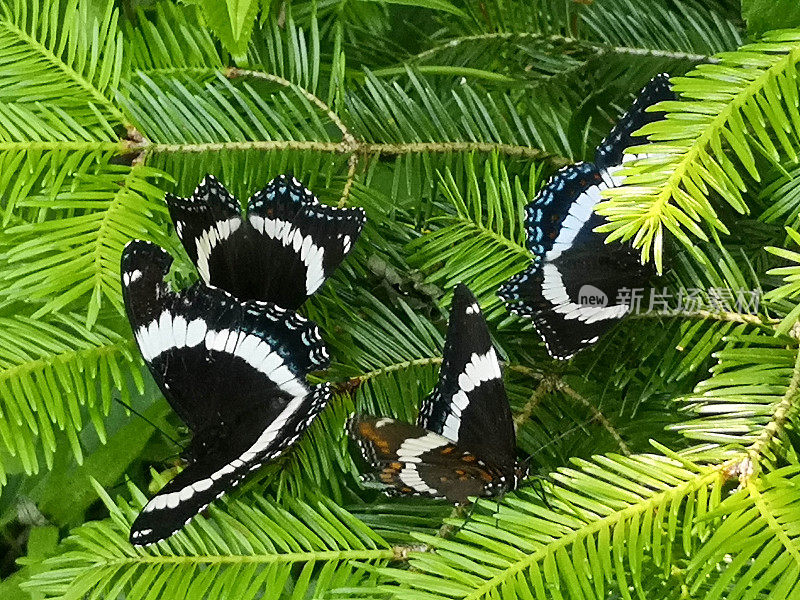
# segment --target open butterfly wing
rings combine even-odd
[[[673,98],[667,74],[654,77],[597,149],[594,163],[576,163],[558,171],[525,209],[528,249],[536,255],[534,264],[505,282],[498,293],[513,313],[532,318],[551,356],[564,360],[593,343],[629,311],[630,299],[637,289],[641,290],[652,275],[652,269],[640,264],[638,254],[627,244],[605,244],[603,235],[593,231],[606,221],[594,212],[603,190],[621,184],[621,178],[616,174],[622,167],[624,149],[645,141],[634,133],[647,123],[663,117],[663,113],[647,110],[656,103]],[[627,302],[618,301],[621,296],[628,298]]]
[[[229,278],[236,272],[236,263],[244,258],[237,253],[243,223],[239,203],[213,175],[207,175],[189,198],[185,198],[167,194],[165,199],[176,231],[188,255],[197,268],[199,275],[204,282],[225,289],[226,281],[220,281],[220,277]]]
[[[504,386],[498,357],[492,343],[487,325],[476,299],[466,286],[460,284],[455,287],[439,380],[434,392],[421,404],[418,426],[444,436],[486,462],[504,470],[512,469],[515,462],[515,435],[512,417]]]
[[[660,120],[664,117],[664,112],[650,109],[661,101],[675,100],[675,95],[671,90],[668,73],[661,73],[652,78],[640,92],[634,102],[618,121],[611,131],[597,147],[594,160],[597,167],[601,171],[622,164],[624,150],[632,146],[646,143],[646,137],[633,135],[648,123]]]
[[[238,203],[215,177],[208,175],[190,198],[167,195],[167,203],[178,234],[203,281],[207,284],[225,290],[238,299],[268,301],[287,309],[296,309],[323,284],[354,246],[366,220],[361,208],[337,208],[321,205],[313,194],[295,179],[284,175],[277,177],[249,199],[247,219],[241,217]]]
[[[296,308],[321,287],[355,245],[365,222],[365,214],[361,208],[337,208],[320,204],[314,195],[294,178],[280,176],[250,198],[248,205],[248,223],[254,235],[250,276],[253,297],[269,300],[287,308]]]
[[[208,489],[199,490],[197,498],[184,488],[179,491],[189,499],[168,523],[156,529],[148,520],[140,529],[156,532],[168,527],[182,527],[181,512],[202,504],[200,500],[215,497],[212,491],[228,489],[232,483],[231,472],[242,477],[292,443],[324,405],[327,395],[310,388],[304,380],[307,372],[327,366],[328,357],[316,326],[297,314],[263,302],[239,302],[226,292],[197,284],[180,293],[171,292],[163,280],[170,263],[169,255],[151,243],[134,241],[125,248],[122,260],[123,297],[136,341],[153,376],[169,403],[194,433],[190,454],[194,464],[178,482],[201,478],[209,469],[224,470]],[[139,534],[137,541],[152,538]]]
[[[162,488],[145,506],[131,527],[130,540],[135,545],[146,545],[165,539],[180,529],[213,501],[239,484],[248,474],[274,458],[295,442],[328,402],[331,394],[330,386],[326,384],[313,389],[303,398],[286,405],[276,414],[270,405],[262,402],[246,414],[242,414],[231,424],[229,435],[222,436],[196,435],[189,450],[198,456],[188,466]]]

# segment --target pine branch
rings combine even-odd
[[[522,144],[506,143],[498,141],[459,141],[374,142],[358,139],[341,119],[321,98],[283,78],[270,73],[260,71],[226,68],[197,70],[198,79],[217,74],[225,78],[249,77],[266,81],[289,88],[320,110],[342,133],[341,141],[305,139],[276,139],[216,142],[218,141],[162,143],[145,140],[127,144],[124,148],[142,153],[142,161],[155,154],[192,154],[209,152],[276,151],[308,151],[344,154],[352,157],[383,156],[399,156],[407,154],[442,154],[476,152],[490,153],[495,152],[507,156],[549,160],[557,167],[568,163],[567,159],[538,148]],[[154,131],[154,122],[150,120],[145,126],[140,125],[139,130],[147,137]],[[149,112],[143,108],[128,105],[133,113],[143,117]]]
[[[377,594],[390,593],[397,598],[417,598],[427,590],[471,600],[488,597],[514,598],[521,594],[535,598],[549,598],[549,590],[561,587],[603,598],[608,592],[606,585],[626,596],[630,585],[642,595],[641,565],[651,556],[658,564],[669,559],[675,539],[701,539],[707,530],[706,523],[692,531],[695,516],[710,514],[719,502],[719,489],[724,479],[722,467],[712,468],[687,467],[657,456],[644,455],[631,457],[598,457],[596,462],[580,461],[580,470],[564,469],[553,476],[558,483],[548,493],[551,508],[546,508],[525,492],[507,496],[498,507],[492,502],[479,501],[479,506],[492,512],[475,514],[451,540],[415,533],[415,538],[438,551],[433,554],[411,554],[412,572],[386,568],[378,569],[387,581],[377,589]],[[472,565],[468,572],[458,565]]]
[[[119,276],[119,259],[123,246],[132,238],[165,238],[163,233],[153,230],[153,215],[166,212],[161,201],[161,191],[148,182],[149,178],[160,176],[161,172],[139,165],[130,168],[106,164],[76,191],[65,185],[47,204],[49,209],[60,209],[71,215],[58,220],[22,224],[6,230],[8,250],[5,254],[5,269],[0,279],[6,284],[1,293],[9,300],[17,301],[42,300],[42,304],[34,314],[34,318],[83,301],[86,307],[86,324],[91,327],[103,306],[104,299],[122,314],[122,303]],[[18,204],[36,206],[40,198],[31,196]],[[165,246],[173,246],[173,242],[161,241]]]
[[[780,400],[774,407],[771,418],[767,424],[762,428],[757,439],[746,449],[756,469],[758,468],[764,456],[769,460],[774,460],[775,450],[782,451],[773,447],[790,421],[800,410],[800,351],[797,355],[787,389]]]
[[[133,506],[122,499],[115,503],[98,484],[94,485],[110,514],[110,519],[85,524],[74,530],[55,556],[44,563],[45,570],[25,584],[26,589],[48,598],[79,597],[92,592],[113,599],[123,594],[129,600],[140,600],[160,593],[174,597],[211,594],[223,597],[232,595],[241,600],[259,598],[266,592],[280,591],[296,568],[301,571],[294,583],[296,594],[322,596],[333,586],[369,585],[372,579],[355,562],[380,565],[390,561],[403,560],[407,549],[390,547],[383,539],[330,500],[320,498],[310,503],[288,498],[283,506],[271,498],[252,495],[238,499],[229,499],[212,506],[209,517],[198,516],[179,533],[155,546],[135,550],[127,541],[130,525],[145,497],[136,487],[129,485]]]
[[[46,318],[33,319],[21,315],[0,318],[3,330],[0,354],[0,424],[6,455],[0,455],[0,484],[6,484],[6,472],[15,456],[21,463],[22,469],[29,474],[39,472],[39,459],[43,458],[48,468],[52,467],[59,432],[63,432],[78,462],[82,461],[82,447],[78,437],[88,415],[101,441],[105,439],[103,419],[110,409],[112,393],[117,389],[125,401],[129,399],[131,382],[140,392],[144,389],[141,373],[142,363],[131,341],[100,324],[88,331],[77,316],[57,313]]]
[[[687,572],[688,592],[694,595],[701,588],[707,589],[706,598],[723,597],[734,600],[759,594],[766,598],[777,600],[786,596],[796,584],[796,572],[800,563],[800,547],[790,514],[797,510],[800,501],[796,488],[798,481],[797,464],[765,475],[761,480],[747,479],[737,492],[726,499],[717,509],[716,515],[724,519],[704,546],[691,558]],[[734,536],[740,541],[735,547],[725,542]]]
[[[120,53],[123,40],[117,28],[117,13],[111,1],[106,0],[100,6],[101,22],[93,21],[88,3],[71,0],[62,6],[61,2],[43,2],[45,14],[38,15],[39,7],[35,5],[28,8],[23,0],[10,0],[3,5],[3,17],[0,21],[0,32],[4,32],[9,40],[5,44],[22,46],[32,56],[29,60],[38,66],[43,63],[60,74],[60,80],[72,88],[68,94],[76,99],[89,97],[114,121],[127,124],[124,115],[113,102],[113,94],[121,75],[122,65]],[[67,21],[62,25],[63,36],[50,36],[49,20],[58,18],[62,11]],[[18,65],[19,73],[27,72],[23,65]],[[93,53],[96,59],[86,61]],[[80,30],[91,34],[83,37]],[[102,61],[97,61],[97,55],[102,55]],[[102,125],[108,127],[108,121]],[[62,103],[65,98],[58,98]]]
[[[733,153],[746,174],[758,182],[760,176],[753,152],[763,154],[776,163],[784,155],[795,161],[797,156],[800,115],[793,99],[797,96],[793,74],[800,59],[800,36],[791,32],[768,34],[763,41],[720,56],[721,63],[690,72],[687,77],[675,79],[673,89],[682,95],[681,101],[663,103],[667,118],[644,127],[652,143],[635,151],[646,153],[647,157],[631,163],[624,185],[608,192],[609,199],[598,206],[597,211],[610,221],[600,229],[611,234],[608,239],[632,239],[635,246],[641,249],[643,260],[653,259],[660,271],[663,259],[664,228],[689,249],[695,245],[690,235],[705,241],[709,238],[701,225],[712,235],[729,232],[709,201],[711,189],[739,213],[748,212],[740,191],[746,188],[744,179],[728,154]],[[721,73],[738,73],[735,82]],[[729,82],[720,90],[718,75]]]
[[[721,459],[728,459],[732,455],[748,453],[756,468],[764,461],[772,465],[785,452],[784,448],[775,445],[790,417],[797,410],[798,400],[797,388],[800,383],[800,364],[795,340],[763,334],[740,335],[729,337],[725,348],[717,352],[718,364],[712,371],[712,376],[698,385],[692,394],[685,398],[687,409],[698,416],[694,419],[672,427],[688,437],[720,445],[716,453]]]
[[[413,56],[409,63],[423,62],[444,51],[451,51],[462,45],[477,42],[500,40],[512,43],[527,42],[541,43],[546,46],[554,45],[589,51],[599,58],[607,54],[615,54],[635,56],[644,56],[703,63],[715,63],[719,61],[715,57],[704,54],[642,47],[614,46],[568,36],[531,32],[503,31],[505,32],[490,32],[456,37],[441,41],[437,40],[437,44]]]

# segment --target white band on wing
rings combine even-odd
[[[441,495],[438,491],[425,483],[420,476],[415,463],[420,463],[422,455],[432,450],[452,444],[450,440],[429,431],[426,435],[419,437],[406,439],[399,447],[397,460],[404,464],[404,468],[399,472],[398,476],[402,482],[417,492],[426,493],[436,496]]]
[[[218,243],[225,240],[234,232],[238,229],[241,224],[241,217],[237,217],[230,219],[216,222],[214,226],[205,231],[195,239],[195,243],[197,254],[197,268],[200,275],[204,282],[208,284],[210,282],[209,259],[211,252]]]
[[[453,395],[449,409],[450,411],[444,423],[443,432],[444,437],[453,440],[458,440],[458,433],[460,426],[462,413],[469,404],[469,398],[467,394],[485,382],[502,377],[499,362],[493,346],[484,354],[473,353],[463,372],[458,376],[459,391]]]
[[[620,318],[628,312],[630,308],[627,304],[620,304],[608,306],[594,306],[578,304],[571,301],[557,266],[550,263],[545,263],[542,268],[543,275],[542,292],[545,299],[553,305],[553,310],[567,319],[576,319],[587,324],[602,320]]]
[[[200,318],[188,322],[180,315],[173,317],[169,311],[164,311],[160,317],[141,327],[134,333],[143,356],[149,362],[166,351],[196,346],[202,342],[208,349],[227,353],[240,358],[255,369],[269,378],[284,392],[294,397],[304,397],[308,392],[307,386],[291,372],[280,355],[271,348],[267,342],[254,335],[227,329],[217,331],[207,329],[207,324]]]
[[[254,229],[281,243],[285,247],[291,246],[298,255],[306,268],[306,294],[310,295],[318,289],[324,281],[323,262],[324,248],[314,244],[314,240],[310,235],[305,236],[290,222],[279,219],[266,219],[257,215],[250,215],[249,220]]]

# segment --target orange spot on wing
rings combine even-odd
[[[372,423],[368,422],[360,422],[358,426],[359,432],[363,438],[371,442],[384,454],[388,454],[390,450],[388,442],[382,438]]]

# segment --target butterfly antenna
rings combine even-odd
[[[112,487],[107,489],[107,492],[111,492],[115,491],[132,480],[130,478],[127,474],[124,474],[124,478],[115,485]]]
[[[552,510],[553,508],[547,499],[545,492],[544,481],[542,477],[535,476],[531,479],[532,483],[531,487],[542,501],[546,508]]]
[[[521,461],[526,467],[530,465],[531,460],[545,449],[557,443],[575,431],[582,428],[597,419],[594,415],[581,422],[576,424],[560,434],[554,437],[549,441],[541,446]]]
[[[186,447],[177,440],[168,434],[145,415],[128,404],[119,398],[115,397],[113,399],[132,413],[138,416],[150,425],[156,430],[160,432],[164,437],[170,441],[184,452]]]

